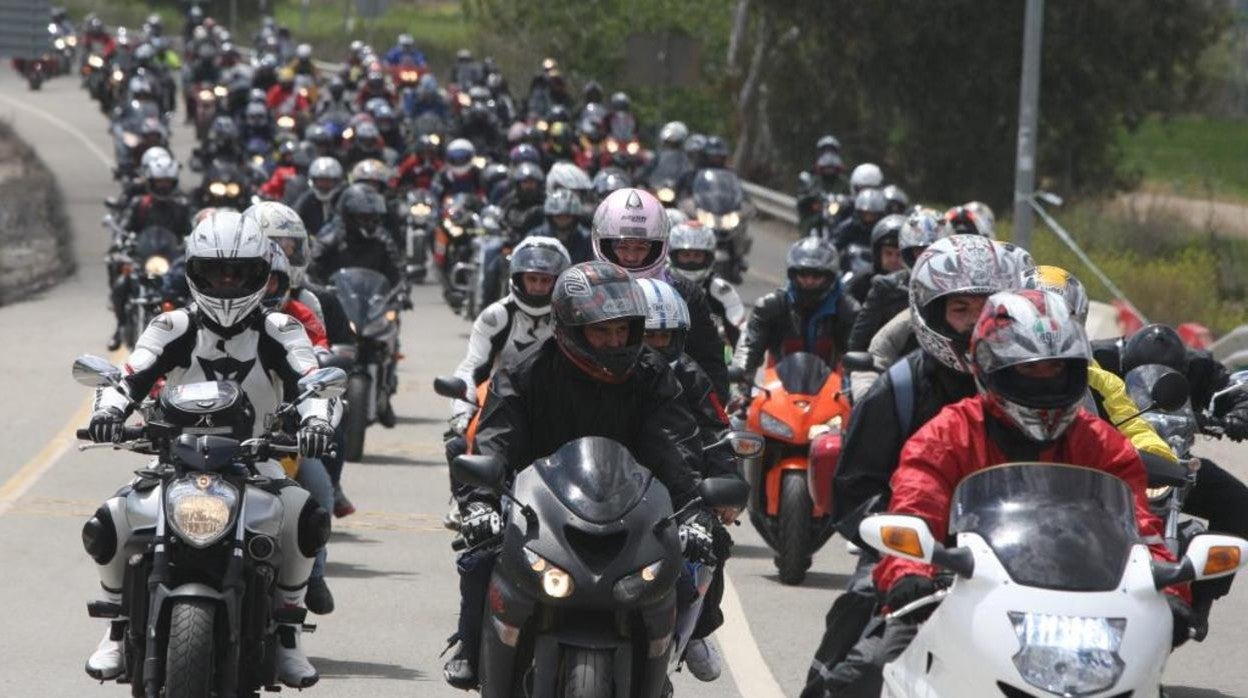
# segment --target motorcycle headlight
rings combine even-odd
[[[342,133],[342,140],[350,140],[354,135],[354,130],[348,126]]]
[[[447,233],[453,238],[456,238],[460,236],[464,233],[464,228],[460,226],[452,224],[446,226]]]
[[[606,148],[608,152],[613,154],[619,150],[619,143],[613,139],[606,140]]]
[[[675,193],[673,189],[669,187],[661,187],[657,193],[657,197],[662,203],[667,204],[674,202],[675,198]]]
[[[76,36],[70,36],[66,37],[65,42],[66,40],[67,45],[71,47],[76,47],[78,42]]]
[[[729,229],[736,228],[740,222],[740,215],[736,212],[731,212],[724,215],[720,218],[721,227]]]
[[[114,82],[121,82],[124,78],[124,73],[120,70],[114,70],[111,77]]]
[[[215,99],[214,94],[211,90],[203,89],[198,94],[198,99],[203,102],[213,101]]]
[[[157,255],[153,255],[146,260],[144,266],[145,273],[151,276],[161,276],[168,272],[170,264],[167,258]]]
[[[63,50],[66,45],[63,39],[58,38],[54,41],[54,45],[57,50]]]
[[[410,212],[414,217],[423,218],[429,216],[433,210],[428,204],[422,203],[418,203],[410,206]]]
[[[180,538],[194,547],[204,548],[221,539],[230,529],[238,499],[237,489],[217,475],[201,473],[178,480],[170,485],[166,493],[166,508],[169,523]]]
[[[226,192],[231,198],[236,197],[240,194],[241,188],[239,184],[235,183],[229,183],[226,187]]]
[[[285,129],[293,129],[295,126],[295,119],[289,115],[284,115],[278,118],[277,123],[278,128]]]
[[[466,92],[463,92],[458,93],[456,98],[458,103],[462,107],[467,107],[471,105],[471,99]]]
[[[91,55],[88,59],[88,64],[92,67],[97,69],[102,67],[104,63],[103,59],[97,55]]]
[[[222,182],[213,182],[209,184],[208,189],[209,193],[217,197],[221,197],[225,196],[227,189],[226,184]]]
[[[652,583],[656,580],[663,566],[663,560],[658,560],[632,574],[623,577],[617,581],[613,588],[613,595],[616,601],[623,603],[630,603],[635,601],[651,588]]]
[[[545,120],[538,120],[535,125],[536,129],[540,131],[545,132],[549,129],[549,123]]]
[[[257,166],[261,166],[264,164],[265,160],[264,156],[259,154],[252,155],[252,163]]]
[[[794,435],[793,429],[784,422],[765,411],[760,411],[760,418],[761,427],[764,432],[785,439],[791,439]]]
[[[472,159],[472,164],[479,169],[482,169],[488,165],[488,160],[483,156],[478,155]]]
[[[829,217],[835,217],[839,211],[840,206],[839,202],[834,200],[828,202],[826,206],[826,215]]]
[[[818,436],[826,433],[837,434],[841,434],[842,424],[842,419],[839,414],[827,422],[813,425],[808,430],[808,440],[813,440]]]
[[[696,213],[697,221],[703,226],[709,228],[715,227],[715,216],[710,212],[698,209]]]
[[[225,86],[219,85],[213,88],[212,92],[216,97],[225,98],[228,94],[228,90]]]
[[[626,148],[627,152],[631,155],[635,155],[639,152],[640,148],[640,144],[636,141],[632,141],[627,144]]]
[[[565,571],[555,566],[544,558],[527,548],[523,549],[525,557],[530,568],[541,580],[543,591],[552,598],[566,598],[572,594],[574,585],[571,576]]]
[[[429,138],[431,143],[435,146],[439,146],[441,142],[441,137],[437,134],[430,134]]]
[[[1031,685],[1053,694],[1078,696],[1096,693],[1110,689],[1120,678],[1125,666],[1117,652],[1126,628],[1126,619],[1063,616],[1035,613],[1009,612],[1008,615],[1022,647],[1012,660],[1023,679]]]

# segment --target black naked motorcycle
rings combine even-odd
[[[278,568],[282,506],[273,481],[258,472],[255,464],[298,449],[276,433],[248,439],[254,424],[254,409],[237,383],[213,381],[164,387],[155,402],[144,407],[145,425],[125,428],[121,441],[80,446],[123,449],[157,457],[128,489],[125,505],[131,535],[122,554],[129,555],[121,604],[99,601],[87,605],[91,617],[114,619],[113,637],[125,641],[126,670],[120,679],[130,683],[133,696],[149,698],[188,698],[204,696],[259,696],[261,690],[277,690],[276,649],[279,639],[276,624],[302,624],[306,610],[272,611]],[[275,425],[299,403],[312,397],[329,398],[342,394],[347,375],[340,369],[325,367],[299,380],[300,394],[273,414],[268,423]],[[100,357],[84,356],[74,361],[74,379],[90,388],[120,388],[122,371]],[[82,534],[88,551],[107,537],[104,531],[89,524]],[[78,439],[89,438],[85,430],[78,430]]]
[[[707,478],[698,485],[698,498],[675,513],[667,489],[622,444],[600,436],[576,439],[519,472],[508,486],[502,462],[489,456],[460,456],[452,463],[452,476],[463,484],[493,490],[509,505],[504,534],[473,549],[498,548],[482,632],[480,671],[482,698],[545,696],[569,698],[658,698],[666,693],[671,659],[680,657],[693,625],[681,622],[679,611],[697,613],[697,607],[678,609],[677,586],[686,567],[676,526],[677,518],[692,505],[743,508],[750,486],[736,478]],[[712,448],[730,447],[739,455],[753,455],[762,445],[754,435],[731,432]],[[461,399],[468,397],[464,381],[454,378],[438,378],[434,388],[440,395]],[[453,547],[466,549],[461,538]]]
[[[708,168],[700,171],[694,178],[692,189],[694,210],[691,217],[716,233],[715,271],[718,275],[732,283],[739,284],[749,266],[746,259],[752,247],[752,240],[748,233],[748,217],[752,212],[747,203],[738,176],[731,170],[720,168]]]
[[[105,216],[105,223],[114,233],[114,243],[107,262],[119,275],[117,281],[125,286],[125,320],[122,326],[122,341],[125,346],[132,349],[150,321],[162,312],[165,298],[165,279],[173,262],[181,253],[181,242],[175,234],[166,228],[150,225],[137,233],[121,230],[110,216]]]

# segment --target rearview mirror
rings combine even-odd
[[[462,378],[451,376],[442,376],[434,378],[434,390],[438,395],[458,400],[472,401],[468,394],[468,388],[466,383]]]
[[[729,508],[742,509],[747,504],[750,492],[750,487],[748,483],[741,479],[733,477],[713,477],[704,479],[698,484],[698,494],[704,503],[714,508]]]
[[[848,352],[842,356],[842,364],[845,371],[854,372],[864,372],[876,370],[873,356],[868,352]]]
[[[1150,393],[1151,400],[1158,409],[1168,412],[1180,409],[1185,405],[1190,395],[1190,389],[1188,381],[1182,374],[1175,372],[1169,372],[1160,375],[1152,387]]]
[[[457,481],[468,486],[488,489],[501,492],[506,474],[504,466],[501,460],[493,456],[481,455],[460,455],[453,459],[450,470],[452,477]]]
[[[1193,538],[1184,556],[1184,568],[1190,563],[1196,581],[1223,577],[1233,574],[1248,565],[1248,541],[1235,536],[1215,534],[1202,534]]]
[[[119,384],[122,377],[122,371],[107,360],[101,357],[93,355],[83,355],[74,360],[72,374],[75,381],[87,387],[100,388]]]
[[[301,394],[312,391],[311,397],[330,399],[341,396],[346,391],[348,379],[346,372],[342,368],[334,367],[327,367],[318,369],[300,379],[298,384]]]
[[[931,563],[934,552],[938,544],[924,520],[914,516],[894,514],[878,514],[864,518],[859,526],[859,533],[862,540],[881,553],[900,557],[923,563]]]

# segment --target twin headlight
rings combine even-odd
[[[725,230],[735,229],[740,223],[740,216],[738,212],[730,212],[717,217],[711,212],[699,209],[696,215],[698,221],[703,227]]]
[[[1118,653],[1127,622],[1124,618],[1101,618],[1053,615],[1036,613],[1008,612],[1022,649],[1012,659],[1023,678],[1031,685],[1057,695],[1082,696],[1101,692],[1112,687],[1122,675],[1125,665]]]
[[[575,587],[570,574],[526,547],[523,550],[528,567],[540,580],[543,591],[549,597],[559,599],[570,597]],[[627,603],[637,600],[646,592],[659,576],[663,566],[663,560],[658,560],[631,574],[625,576],[618,580],[613,588],[613,595],[618,602]]]
[[[195,547],[204,548],[216,542],[229,532],[238,500],[238,490],[218,475],[199,473],[177,480],[168,486],[165,496],[168,520],[174,531],[185,542]]]
[[[765,411],[760,411],[760,425],[763,431],[767,434],[781,438],[790,439],[794,437],[794,431],[789,425]]]

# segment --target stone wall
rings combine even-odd
[[[72,274],[75,268],[71,229],[62,194],[54,177],[35,151],[18,138],[8,123],[0,120],[0,305],[11,303],[50,287]]]

